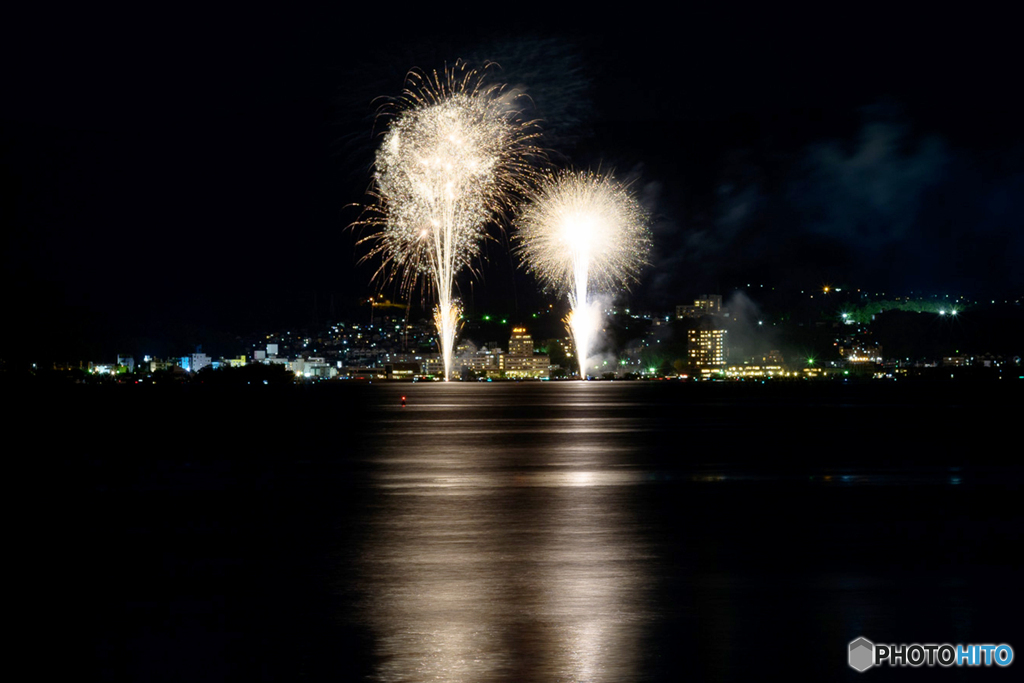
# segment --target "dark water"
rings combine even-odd
[[[40,612],[63,615],[55,638],[74,644],[74,670],[84,679],[148,681],[631,681],[888,678],[1013,676],[1012,670],[940,669],[851,671],[846,664],[846,643],[861,635],[876,642],[1005,643],[1022,648],[1021,531],[1020,396],[977,387],[671,385],[654,383],[357,384],[353,385],[228,393],[76,390],[29,399],[29,413],[49,416],[38,461],[49,493],[35,540]]]

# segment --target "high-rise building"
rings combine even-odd
[[[724,367],[727,357],[727,331],[723,329],[695,329],[688,332],[688,348],[690,363],[697,367]]]
[[[534,352],[533,340],[524,327],[514,327],[509,344],[509,355],[514,356],[532,356]]]
[[[546,355],[535,355],[532,336],[528,334],[525,327],[514,327],[509,344],[509,353],[502,355],[499,359],[499,369],[506,378],[513,379],[547,379],[550,375],[550,357]]]

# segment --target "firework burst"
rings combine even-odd
[[[387,108],[389,122],[375,160],[375,202],[370,219],[361,222],[372,226],[370,257],[380,255],[383,263],[374,278],[398,279],[407,294],[421,282],[436,298],[435,318],[447,381],[451,371],[452,352],[462,309],[455,295],[456,278],[463,269],[473,270],[488,223],[498,223],[529,186],[540,153],[533,141],[539,135],[533,122],[520,121],[515,95],[507,93],[501,85],[486,85],[482,75],[459,62],[454,69],[430,75],[411,71],[404,93]]]
[[[565,320],[576,347],[581,379],[586,377],[585,364],[600,318],[598,307],[588,296],[593,292],[606,292],[635,282],[641,268],[646,264],[651,244],[647,214],[628,190],[608,175],[568,171],[547,178],[519,217],[516,237],[527,268],[548,288],[568,295],[571,311]]]

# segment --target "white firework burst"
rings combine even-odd
[[[405,93],[394,103],[392,116],[375,160],[375,203],[370,219],[361,222],[376,229],[367,239],[373,244],[369,256],[382,255],[382,265],[375,277],[398,278],[407,294],[422,281],[436,297],[435,317],[447,380],[450,376],[452,351],[462,309],[454,293],[458,273],[473,266],[489,223],[498,223],[530,184],[540,152],[533,142],[539,134],[534,123],[520,120],[515,96],[507,94],[502,86],[485,84],[481,74],[460,63],[453,69],[431,76],[411,71]]]
[[[635,282],[641,269],[647,262],[651,245],[648,216],[627,188],[608,175],[589,172],[566,171],[548,177],[540,186],[518,220],[516,237],[526,266],[546,287],[568,295],[571,311],[566,321],[576,346],[581,378],[586,378],[585,364],[591,342],[600,322],[600,313],[589,299],[591,293],[609,291]]]

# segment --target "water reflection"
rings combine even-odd
[[[1006,625],[1004,605],[979,599],[991,585],[1010,595],[1019,564],[998,540],[1020,536],[1019,466],[970,465],[935,453],[971,453],[964,443],[898,428],[873,431],[875,456],[856,440],[834,438],[834,424],[868,420],[875,408],[825,402],[814,420],[803,403],[739,393],[734,405],[656,383],[381,387],[374,396],[380,401],[355,431],[364,440],[346,472],[359,477],[361,539],[353,568],[359,599],[345,610],[368,645],[364,669],[378,681],[514,681],[753,680],[764,675],[762,661],[748,655],[762,646],[767,633],[805,644],[804,676],[829,681],[847,672],[845,644],[859,635],[951,639],[950,633],[969,643],[979,624]],[[803,426],[797,438],[767,439],[796,416]],[[963,419],[957,407],[941,413]]]
[[[646,573],[642,535],[636,533],[635,496],[643,475],[623,464],[629,447],[607,440],[608,425],[591,420],[552,429],[551,420],[489,420],[484,430],[459,425],[457,402],[435,405],[393,416],[390,444],[380,449],[373,480],[381,494],[370,518],[361,566],[366,598],[365,610],[375,642],[378,680],[516,681],[616,681],[634,679],[651,579]],[[516,439],[525,433],[529,446],[516,447]]]

